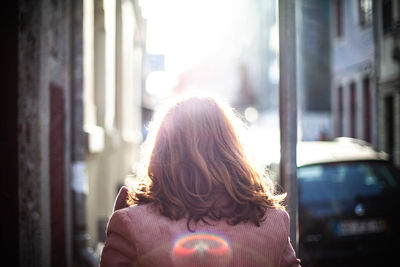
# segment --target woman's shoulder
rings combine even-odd
[[[283,208],[277,207],[271,207],[267,206],[269,207],[265,207],[265,213],[273,216],[278,216],[282,217],[289,216],[287,211]]]
[[[113,212],[114,210],[114,212],[118,210],[126,208],[131,207],[130,205],[128,205],[129,192],[129,188],[126,186],[122,186],[119,191],[114,202]],[[132,205],[132,208],[134,206],[138,206],[136,205]]]
[[[113,213],[123,213],[127,215],[131,218],[136,217],[140,217],[144,215],[149,216],[150,214],[154,214],[156,213],[154,208],[152,204],[151,203],[147,204],[133,205],[129,206],[127,202],[129,195],[129,190],[126,186],[122,186],[120,189],[118,194],[115,200],[113,209]]]
[[[159,221],[159,217],[150,204],[143,204],[139,205],[128,206],[114,210],[110,217],[107,228],[111,230],[113,229],[124,228],[130,229],[129,231],[137,232],[138,229],[142,229],[144,230],[148,227],[152,225],[156,222]],[[135,225],[135,228],[130,226]]]
[[[271,207],[266,207],[265,209],[266,211],[264,217],[264,221],[268,222],[269,225],[274,225],[277,227],[279,227],[280,226],[285,228],[288,227],[290,219],[289,220],[289,215],[287,211],[283,209],[279,208]]]
[[[121,209],[128,207],[130,206],[127,203],[129,193],[129,189],[125,186],[122,186],[120,189],[114,202],[113,211],[114,212]]]

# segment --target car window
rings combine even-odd
[[[320,164],[300,167],[297,174],[299,183],[300,199],[303,202],[321,202],[333,200],[340,201],[349,201],[353,200],[357,197],[367,197],[378,196],[391,189],[397,188],[399,185],[398,181],[399,177],[395,168],[385,162],[371,161],[355,162]]]

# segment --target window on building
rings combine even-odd
[[[356,138],[356,123],[357,125],[356,116],[356,86],[355,82],[352,82],[350,85],[350,121],[349,119],[350,127],[350,137]]]
[[[393,5],[392,0],[383,0],[382,7],[382,13],[383,25],[383,29],[384,33],[387,33],[391,31],[391,29],[393,21],[393,12],[392,14]]]
[[[366,26],[371,25],[372,21],[372,0],[360,0],[358,1],[359,5],[359,21],[361,26]]]
[[[364,108],[363,112],[364,128],[364,140],[370,143],[372,142],[371,133],[371,120],[372,122],[371,113],[371,102],[370,85],[370,81],[368,77],[363,78],[363,88]]]
[[[342,136],[343,134],[343,129],[342,131],[343,125],[343,88],[341,85],[338,89],[337,96],[337,111],[338,109],[337,116],[336,136]]]
[[[334,26],[335,24],[335,35],[337,38],[341,38],[343,35],[343,1],[341,0],[334,0],[333,3],[334,3],[335,17],[334,16],[335,21]]]

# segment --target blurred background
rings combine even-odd
[[[141,144],[147,133],[146,127],[158,105],[171,96],[192,91],[207,91],[221,96],[237,110],[249,126],[257,160],[266,166],[280,161],[279,52],[278,1],[272,0],[58,0],[19,0],[3,9],[1,17],[5,32],[2,39],[3,51],[7,51],[3,62],[2,119],[0,135],[1,155],[1,189],[3,214],[1,235],[8,247],[6,253],[15,266],[96,266],[105,238],[105,228],[119,188],[134,182]],[[295,2],[295,34],[292,41],[296,44],[296,60],[297,120],[297,141],[325,141],[344,136],[367,141],[376,151],[385,151],[394,165],[400,166],[400,22],[400,0],[300,0]],[[279,177],[272,175],[279,184]]]

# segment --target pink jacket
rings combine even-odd
[[[227,266],[269,266],[273,267],[284,266],[300,266],[300,260],[296,256],[289,240],[289,216],[285,211],[269,208],[266,213],[266,218],[259,228],[252,223],[243,223],[233,226],[228,224],[224,221],[210,221],[208,225],[200,221],[196,224],[192,222],[191,227],[194,233],[188,231],[186,218],[175,221],[161,215],[148,204],[124,208],[127,191],[124,187],[120,192],[115,204],[115,210],[110,219],[107,226],[107,240],[103,249],[100,262],[100,267],[117,266],[214,266],[222,267]]]

